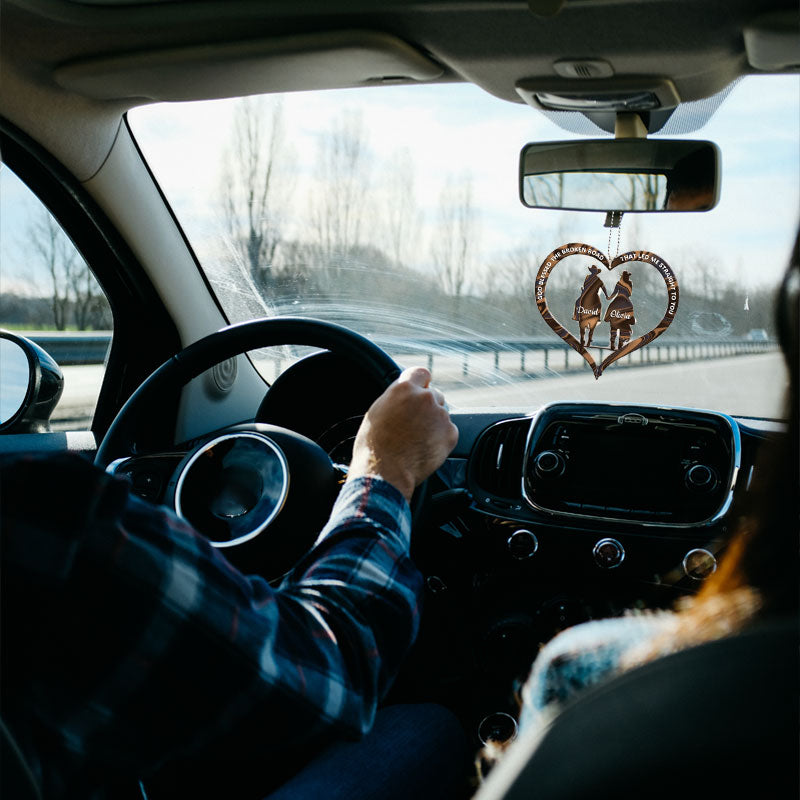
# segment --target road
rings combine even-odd
[[[596,381],[588,370],[562,377],[533,378],[505,371],[493,372],[488,363],[471,365],[469,377],[461,379],[459,366],[434,363],[434,379],[445,391],[451,409],[498,406],[530,412],[544,403],[569,400],[677,405],[711,409],[744,416],[782,417],[782,396],[788,382],[781,354],[773,353],[650,366],[613,366]],[[54,429],[87,427],[103,375],[102,365],[64,367],[65,389],[54,416]],[[495,385],[486,385],[485,381],[495,381]]]
[[[446,391],[449,404],[453,409],[499,405],[530,411],[547,402],[571,400],[580,401],[639,403],[684,406],[711,409],[743,416],[782,417],[782,398],[788,384],[788,376],[780,353],[765,354],[641,367],[610,368],[596,381],[589,372],[561,377],[506,383],[496,387],[454,388]]]
[[[61,367],[64,374],[64,387],[62,396],[56,408],[52,418],[52,427],[56,430],[79,430],[88,428],[91,420],[105,369],[104,365],[82,365]]]

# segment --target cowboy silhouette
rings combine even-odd
[[[631,338],[631,327],[636,324],[631,296],[633,290],[631,272],[624,271],[616,285],[605,314],[604,321],[609,322],[611,327],[610,336],[610,350],[621,349]],[[618,336],[618,344],[615,348],[615,341]]]
[[[579,322],[580,330],[580,346],[584,347],[584,338],[588,328],[588,338],[585,344],[586,347],[590,346],[595,328],[600,320],[601,308],[599,294],[601,290],[608,299],[608,293],[599,275],[601,271],[599,267],[589,264],[589,274],[585,277],[580,294],[575,303],[573,319]]]

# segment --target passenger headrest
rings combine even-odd
[[[798,621],[791,619],[664,657],[591,690],[564,709],[543,737],[524,737],[514,744],[490,775],[474,800],[579,800],[661,798],[759,797],[798,797],[798,674]]]

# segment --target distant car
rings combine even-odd
[[[767,341],[769,338],[768,334],[766,330],[762,328],[752,329],[747,333],[746,338],[751,341]]]

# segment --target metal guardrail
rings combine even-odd
[[[110,348],[112,337],[109,332],[30,332],[21,334],[33,341],[49,353],[60,366],[103,364]]]
[[[586,364],[575,351],[557,338],[537,338],[476,339],[429,339],[407,340],[380,339],[376,342],[393,353],[427,355],[427,366],[432,371],[435,359],[440,357],[461,358],[463,376],[469,375],[471,355],[492,353],[494,370],[499,370],[501,353],[517,353],[519,357],[519,372],[527,373],[526,354],[541,353],[543,357],[535,370],[545,374],[581,368]],[[671,338],[657,341],[630,354],[627,359],[630,366],[691,361],[709,358],[719,358],[773,351],[779,346],[773,340],[682,338]],[[607,352],[599,349],[599,341],[598,348],[590,347],[597,361],[598,353],[601,360]]]
[[[441,357],[462,358],[464,375],[468,374],[470,355],[491,353],[494,357],[494,366],[498,369],[500,353],[518,353],[520,360],[520,371],[526,372],[526,354],[534,352],[543,354],[544,370],[557,370],[570,367],[570,358],[575,352],[558,339],[537,337],[493,339],[438,338],[402,339],[375,337],[376,342],[393,353],[401,353],[427,357],[428,365],[431,369],[435,359]],[[629,357],[634,364],[668,363],[767,352],[776,348],[777,344],[773,340],[683,338],[657,339],[648,346],[632,353]],[[106,359],[111,342],[111,334],[100,332],[67,332],[49,333],[32,332],[25,334],[42,347],[61,365],[103,364]]]

